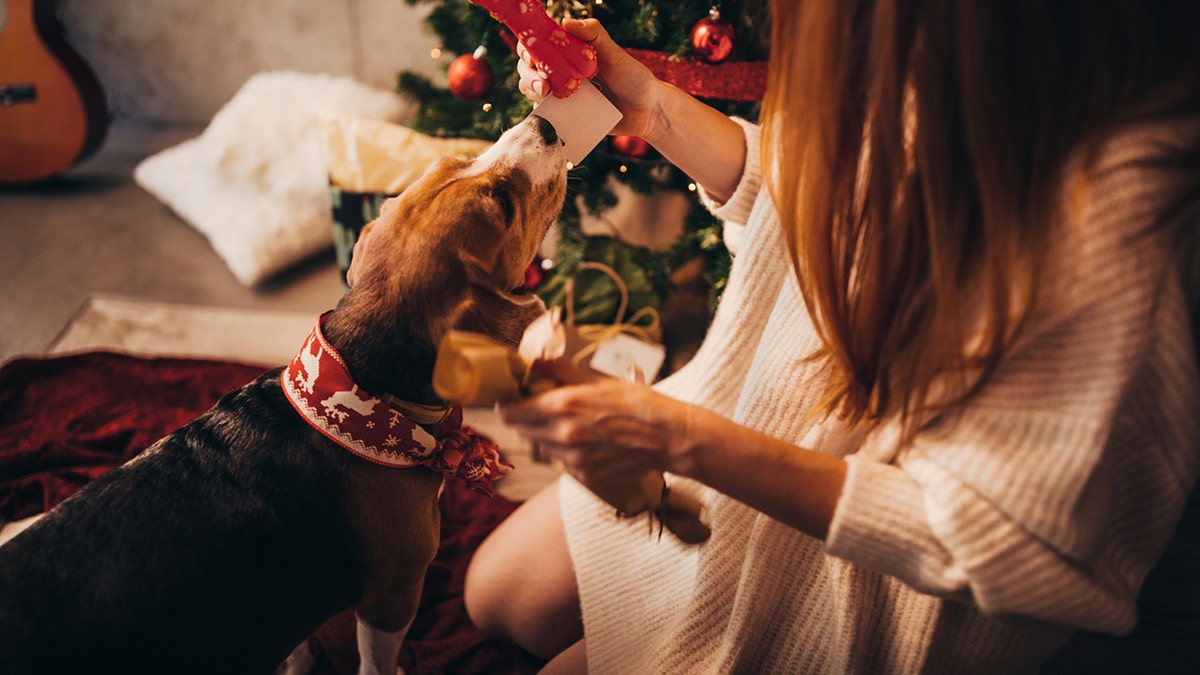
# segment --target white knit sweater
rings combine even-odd
[[[830,420],[806,416],[819,389],[807,385],[821,374],[809,356],[819,345],[791,269],[778,217],[761,183],[758,128],[745,123],[748,164],[735,196],[714,211],[724,219],[736,256],[730,281],[703,347],[687,367],[658,385],[664,393],[710,408],[746,426],[849,461],[847,481],[824,544],[704,486],[674,477],[673,486],[702,494],[714,535],[706,544],[692,547],[649,533],[644,519],[623,520],[571,478],[563,479],[561,503],[581,596],[589,668],[592,673],[1011,673],[1032,670],[1075,629],[1125,633],[1136,624],[1138,588],[1170,537],[1200,468],[1200,393],[1189,313],[1198,293],[1184,282],[1173,247],[1160,234],[1145,234],[1171,183],[1169,175],[1131,162],[1151,152],[1155,141],[1180,142],[1195,130],[1190,126],[1126,133],[1108,144],[1089,182],[1073,185],[1047,280],[1039,309],[992,379],[954,423],[936,419],[909,444],[898,448],[893,424],[864,437]]]

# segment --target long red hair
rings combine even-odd
[[[1030,311],[1059,202],[1058,187],[1068,155],[1122,124],[1137,119],[1200,112],[1200,2],[1160,0],[774,0],[771,63],[763,114],[763,170],[783,223],[800,286],[825,346],[822,357],[830,370],[823,409],[859,422],[898,413],[908,420],[963,400],[984,383]],[[935,395],[935,381],[953,378],[950,399]]]

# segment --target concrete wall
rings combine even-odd
[[[393,88],[397,72],[408,68],[438,79],[453,53],[432,59],[431,50],[439,46],[437,36],[423,29],[424,7],[411,7],[401,0],[59,0],[59,14],[68,40],[92,66],[104,86],[114,117],[142,122],[205,124],[251,75],[266,70],[290,70],[348,76],[384,88]]]

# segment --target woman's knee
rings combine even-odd
[[[466,609],[473,622],[484,632],[508,638],[540,657],[550,658],[583,637],[574,569],[567,548],[555,484],[531,498],[503,522],[480,546],[468,567],[464,589]]]

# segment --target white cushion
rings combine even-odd
[[[142,160],[134,172],[135,181],[205,235],[236,277],[244,284],[253,285],[296,262],[333,245],[332,220],[328,196],[328,172],[318,124],[318,110],[332,109],[383,120],[398,120],[409,108],[398,95],[338,76],[270,71],[250,78],[200,135]]]

